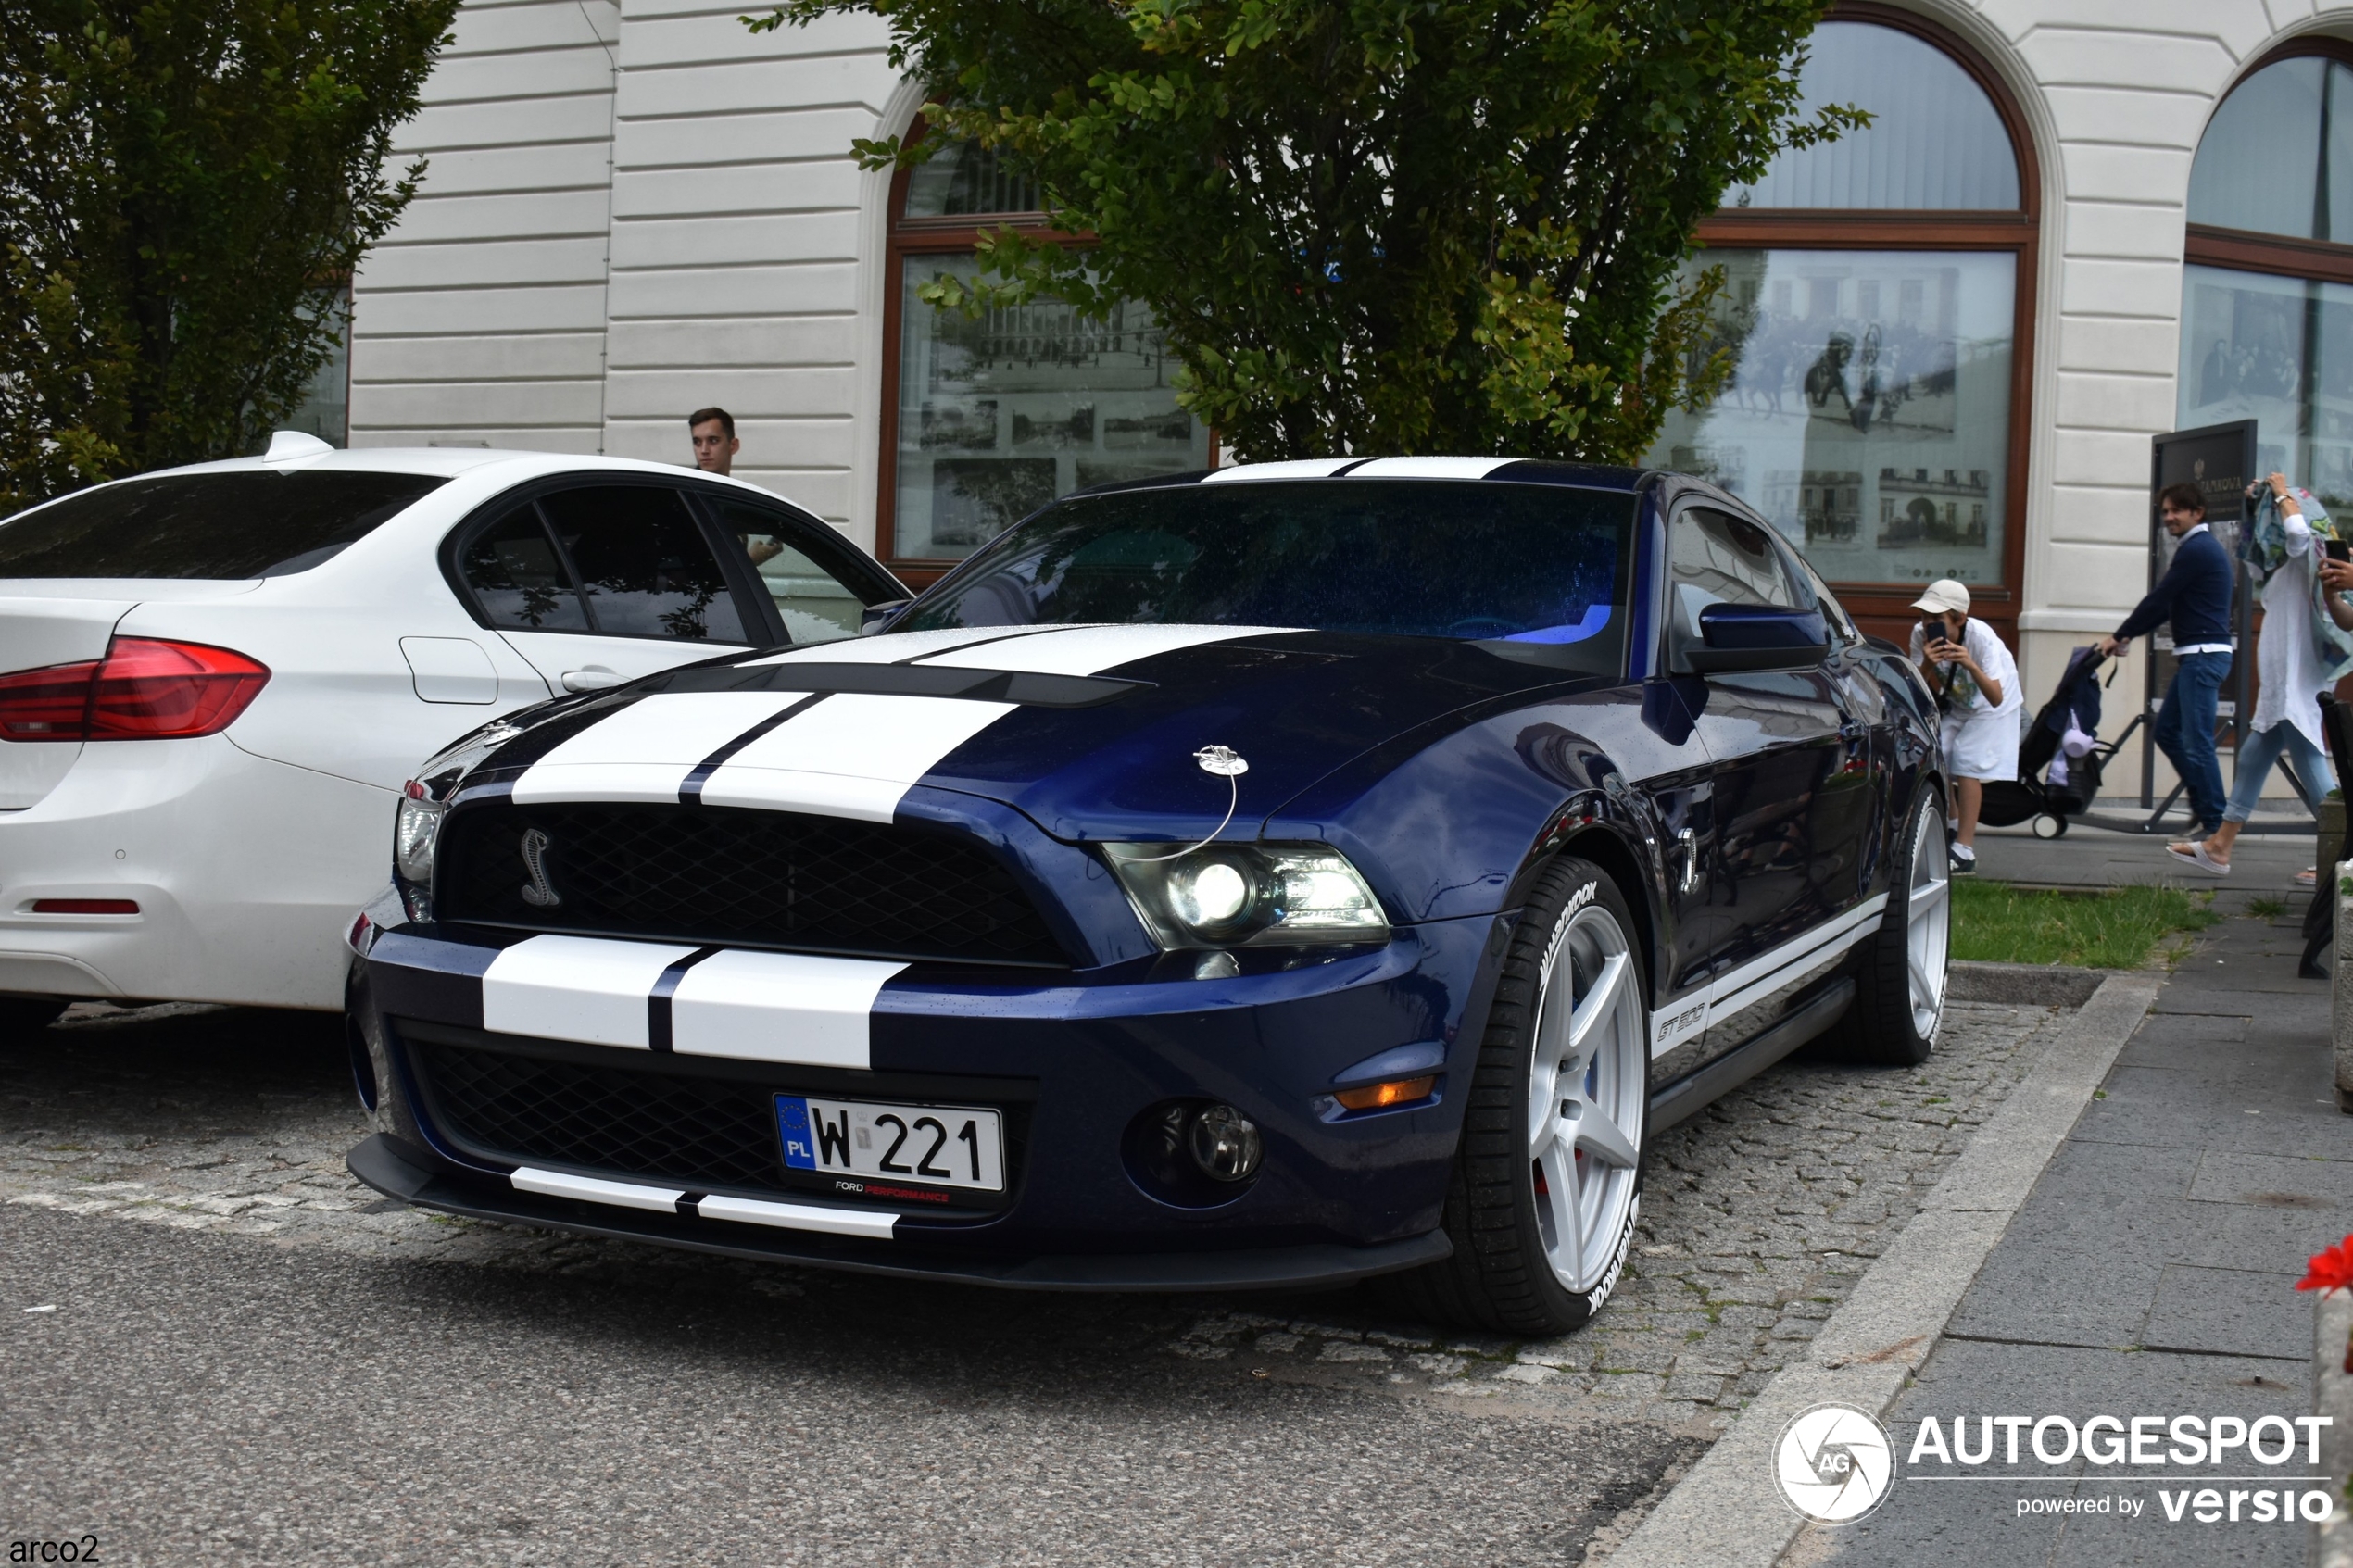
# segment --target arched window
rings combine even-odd
[[[1733,352],[1733,378],[1709,407],[1669,415],[1650,460],[1712,478],[1775,522],[1873,632],[1893,633],[1918,617],[1908,607],[1923,583],[1950,576],[1970,584],[1977,611],[2014,639],[2020,578],[2037,185],[2030,144],[1996,81],[1941,30],[1899,11],[1845,6],[1816,30],[1801,84],[1807,105],[1849,104],[1872,112],[1872,125],[1826,146],[1782,154],[1756,184],[1728,191],[1724,207],[1698,231],[1705,248],[1687,269],[1723,268],[1715,345]]]
[[[934,309],[916,291],[939,275],[974,276],[977,235],[1005,226],[1045,231],[1036,191],[986,151],[969,144],[953,146],[897,178],[887,265],[891,286],[886,307],[886,381],[877,552],[919,584],[1038,506],[1074,488],[1209,466],[1208,432],[1176,404],[1161,332],[1147,310],[1128,305],[1103,320],[1087,320],[1058,301],[989,311],[977,320]]]
[[[2284,471],[2335,508],[2353,505],[2353,65],[2317,51],[2273,58],[2242,80],[2219,107],[2201,139],[2191,175],[2177,397],[2177,424],[2189,428],[2246,419],[2258,420],[2259,472]]]

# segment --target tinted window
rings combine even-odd
[[[796,643],[858,634],[866,600],[848,575],[838,573],[799,547],[801,532],[793,522],[766,508],[736,501],[707,497],[724,533],[742,546],[783,620],[788,637]]]
[[[651,485],[613,485],[565,490],[542,498],[540,507],[582,582],[595,630],[601,633],[749,643],[719,562],[679,494]]]
[[[1694,508],[1678,515],[1668,533],[1674,624],[1679,633],[1696,642],[1699,637],[1698,615],[1703,608],[1713,603],[1810,608],[1813,596],[1796,592],[1767,530],[1746,520],[1713,510]]]
[[[466,551],[462,572],[480,607],[495,624],[532,630],[587,631],[589,624],[578,593],[534,506],[526,503],[513,509],[477,537]]]
[[[0,578],[245,579],[291,574],[321,564],[447,481],[437,477],[372,472],[247,470],[135,480],[86,490],[0,525]]]
[[[1623,640],[1624,583],[1634,497],[1621,493],[1519,484],[1341,480],[1202,484],[1081,497],[1032,519],[980,553],[972,567],[919,601],[899,630],[1056,622],[1229,623],[1479,640],[1581,646],[1579,667],[1615,668]]]

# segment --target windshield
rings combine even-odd
[[[245,470],[135,480],[87,489],[0,524],[0,578],[246,579],[291,574],[321,564],[443,483],[440,477],[378,472]]]
[[[1189,484],[1075,497],[1016,526],[912,607],[894,631],[1053,623],[1226,623],[1575,647],[1577,667],[1602,672],[1618,668],[1625,636],[1626,580],[1636,498],[1628,493],[1504,483],[1315,480]]]

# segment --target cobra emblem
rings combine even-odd
[[[531,881],[520,890],[522,897],[526,903],[537,908],[551,908],[561,903],[561,896],[551,885],[545,862],[546,853],[551,843],[549,835],[540,829],[531,828],[521,838],[520,852]]]

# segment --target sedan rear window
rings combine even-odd
[[[248,579],[293,574],[321,564],[447,481],[441,477],[382,472],[299,470],[291,472],[246,470],[134,480],[86,490],[0,524],[0,578]]]

